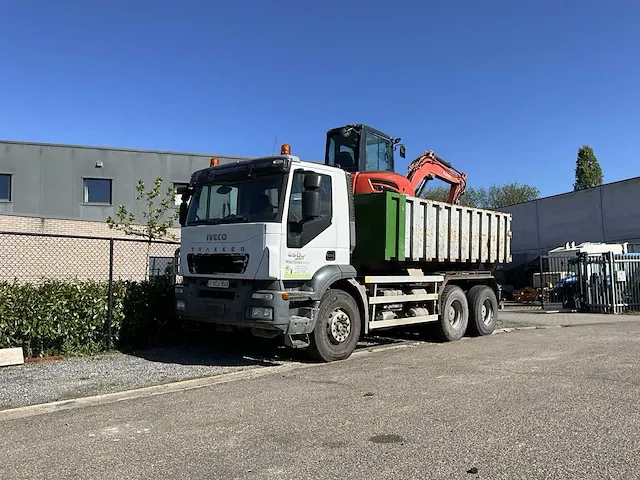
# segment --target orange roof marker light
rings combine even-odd
[[[210,167],[216,166],[219,165],[219,159],[217,158],[211,158],[210,161]]]
[[[291,149],[289,144],[282,144],[281,149],[281,155],[290,155]]]

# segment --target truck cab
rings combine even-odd
[[[179,269],[184,280],[176,289],[178,314],[186,318],[251,329],[255,335],[266,337],[287,334],[288,338],[310,333],[313,328],[313,303],[330,280],[355,277],[355,270],[350,265],[350,254],[353,243],[353,205],[348,174],[339,169],[315,163],[305,162],[294,156],[287,154],[227,165],[221,165],[194,172],[182,200],[190,200],[187,208],[181,207],[181,243],[179,251]]]

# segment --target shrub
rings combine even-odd
[[[48,281],[41,284],[0,283],[0,348],[23,346],[26,357],[53,355],[85,355],[105,351],[108,346],[107,316],[108,312],[108,283]],[[156,279],[145,282],[113,282],[112,338],[113,345],[125,349],[142,348],[171,340],[171,335],[158,336],[158,331],[167,331],[167,325],[173,325],[173,285],[168,279]]]
[[[122,320],[119,331],[118,345],[121,350],[131,350],[137,348],[149,348],[167,344],[177,339],[177,329],[178,325],[174,313],[174,287],[169,277],[156,277],[152,280],[145,282],[132,282],[125,285],[126,294],[121,303]]]

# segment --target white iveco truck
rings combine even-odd
[[[179,272],[183,279],[175,288],[177,314],[183,318],[251,330],[254,335],[268,337],[283,335],[286,346],[308,349],[321,362],[349,358],[361,336],[375,330],[436,321],[442,340],[456,341],[466,333],[485,336],[494,332],[498,311],[498,286],[489,269],[495,264],[510,261],[510,215],[386,192],[354,196],[350,173],[330,165],[307,162],[287,153],[238,163],[213,166],[194,173],[188,186],[181,191],[181,243],[177,256]]]

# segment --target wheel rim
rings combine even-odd
[[[458,300],[454,300],[451,304],[448,310],[448,320],[452,328],[456,329],[459,328],[462,321],[462,303]]]
[[[482,307],[482,320],[483,324],[487,326],[491,324],[493,320],[494,316],[493,305],[492,307],[491,301],[488,299],[483,302]]]
[[[329,315],[328,330],[329,338],[333,344],[338,344],[347,340],[351,332],[351,321],[349,316],[343,309],[336,309]]]

